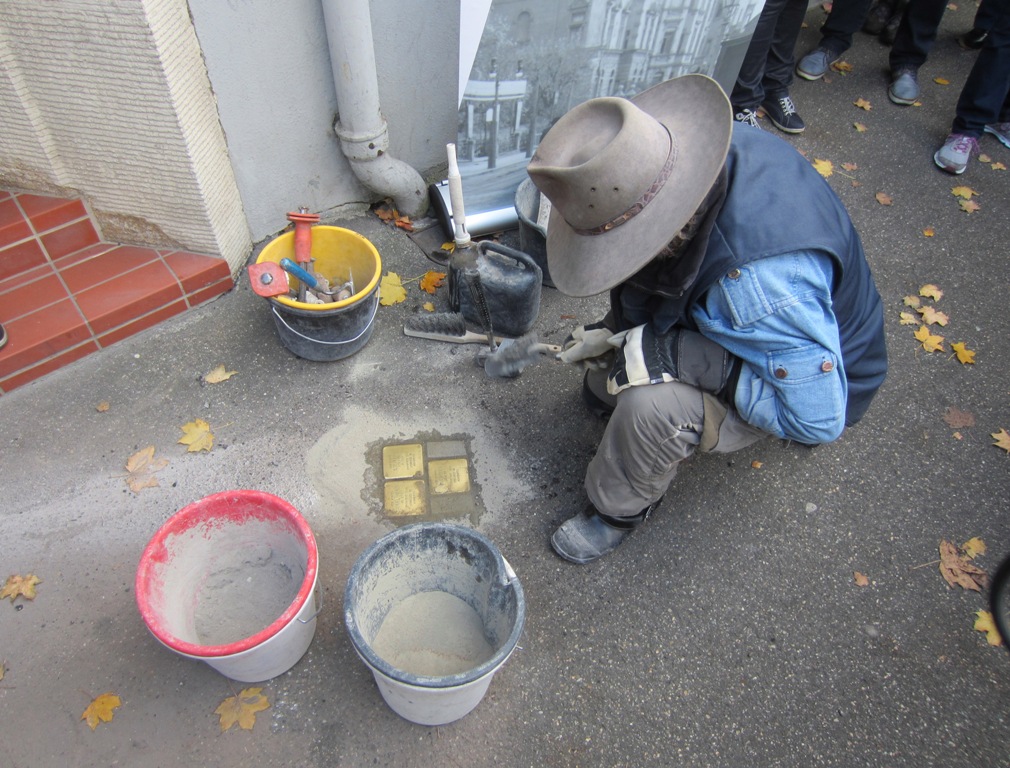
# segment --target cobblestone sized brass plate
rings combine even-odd
[[[397,517],[404,516],[426,515],[429,511],[427,500],[426,485],[423,480],[395,480],[386,482],[384,486],[384,507],[388,515]]]
[[[424,473],[424,457],[423,446],[419,443],[391,445],[384,446],[382,451],[383,469],[383,475],[386,480],[422,477]]]
[[[432,494],[464,493],[470,491],[469,470],[467,458],[455,458],[429,461],[428,467],[430,488]]]

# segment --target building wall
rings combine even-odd
[[[320,0],[248,0],[226,4],[216,0],[190,0],[194,23],[204,54],[253,238],[259,240],[285,227],[287,212],[303,205],[315,212],[345,211],[363,208],[373,202],[373,195],[358,182],[341,152],[333,127],[337,104]],[[427,176],[444,178],[445,147],[455,136],[459,43],[459,0],[428,0],[424,3],[404,3],[399,0],[370,0],[380,104],[389,127],[390,153]]]
[[[104,239],[142,245],[181,248],[223,256],[234,266],[243,260],[252,246],[206,73],[184,0],[137,0],[113,4],[100,0],[65,0],[59,3],[7,0],[0,4],[0,99],[4,106],[0,134],[0,187],[82,196],[98,219]]]

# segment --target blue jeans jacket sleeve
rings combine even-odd
[[[847,390],[837,323],[832,309],[831,292],[833,266],[829,255],[802,251],[765,258],[730,271],[711,288],[691,313],[701,332],[741,359],[742,366],[733,401],[738,412],[749,424],[776,435],[808,444],[827,443],[837,438],[844,428]]]

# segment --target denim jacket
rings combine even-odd
[[[832,307],[833,261],[828,255],[812,251],[798,251],[765,258],[736,267],[719,279],[690,311],[698,330],[742,361],[733,400],[739,415],[750,424],[775,435],[809,444],[827,443],[837,438],[845,427],[847,384],[842,360],[839,330]]]

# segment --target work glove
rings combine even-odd
[[[620,345],[607,382],[608,393],[616,395],[629,387],[680,381],[717,395],[722,393],[736,368],[737,359],[721,346],[694,331],[675,328],[663,334],[656,334],[651,325],[641,325],[614,336],[610,340],[613,345]]]
[[[605,368],[610,367],[611,359],[615,346],[608,341],[614,336],[614,332],[601,321],[593,324],[579,326],[573,330],[564,342],[562,351],[557,355],[558,359],[566,363],[583,363],[586,367],[599,368]]]

